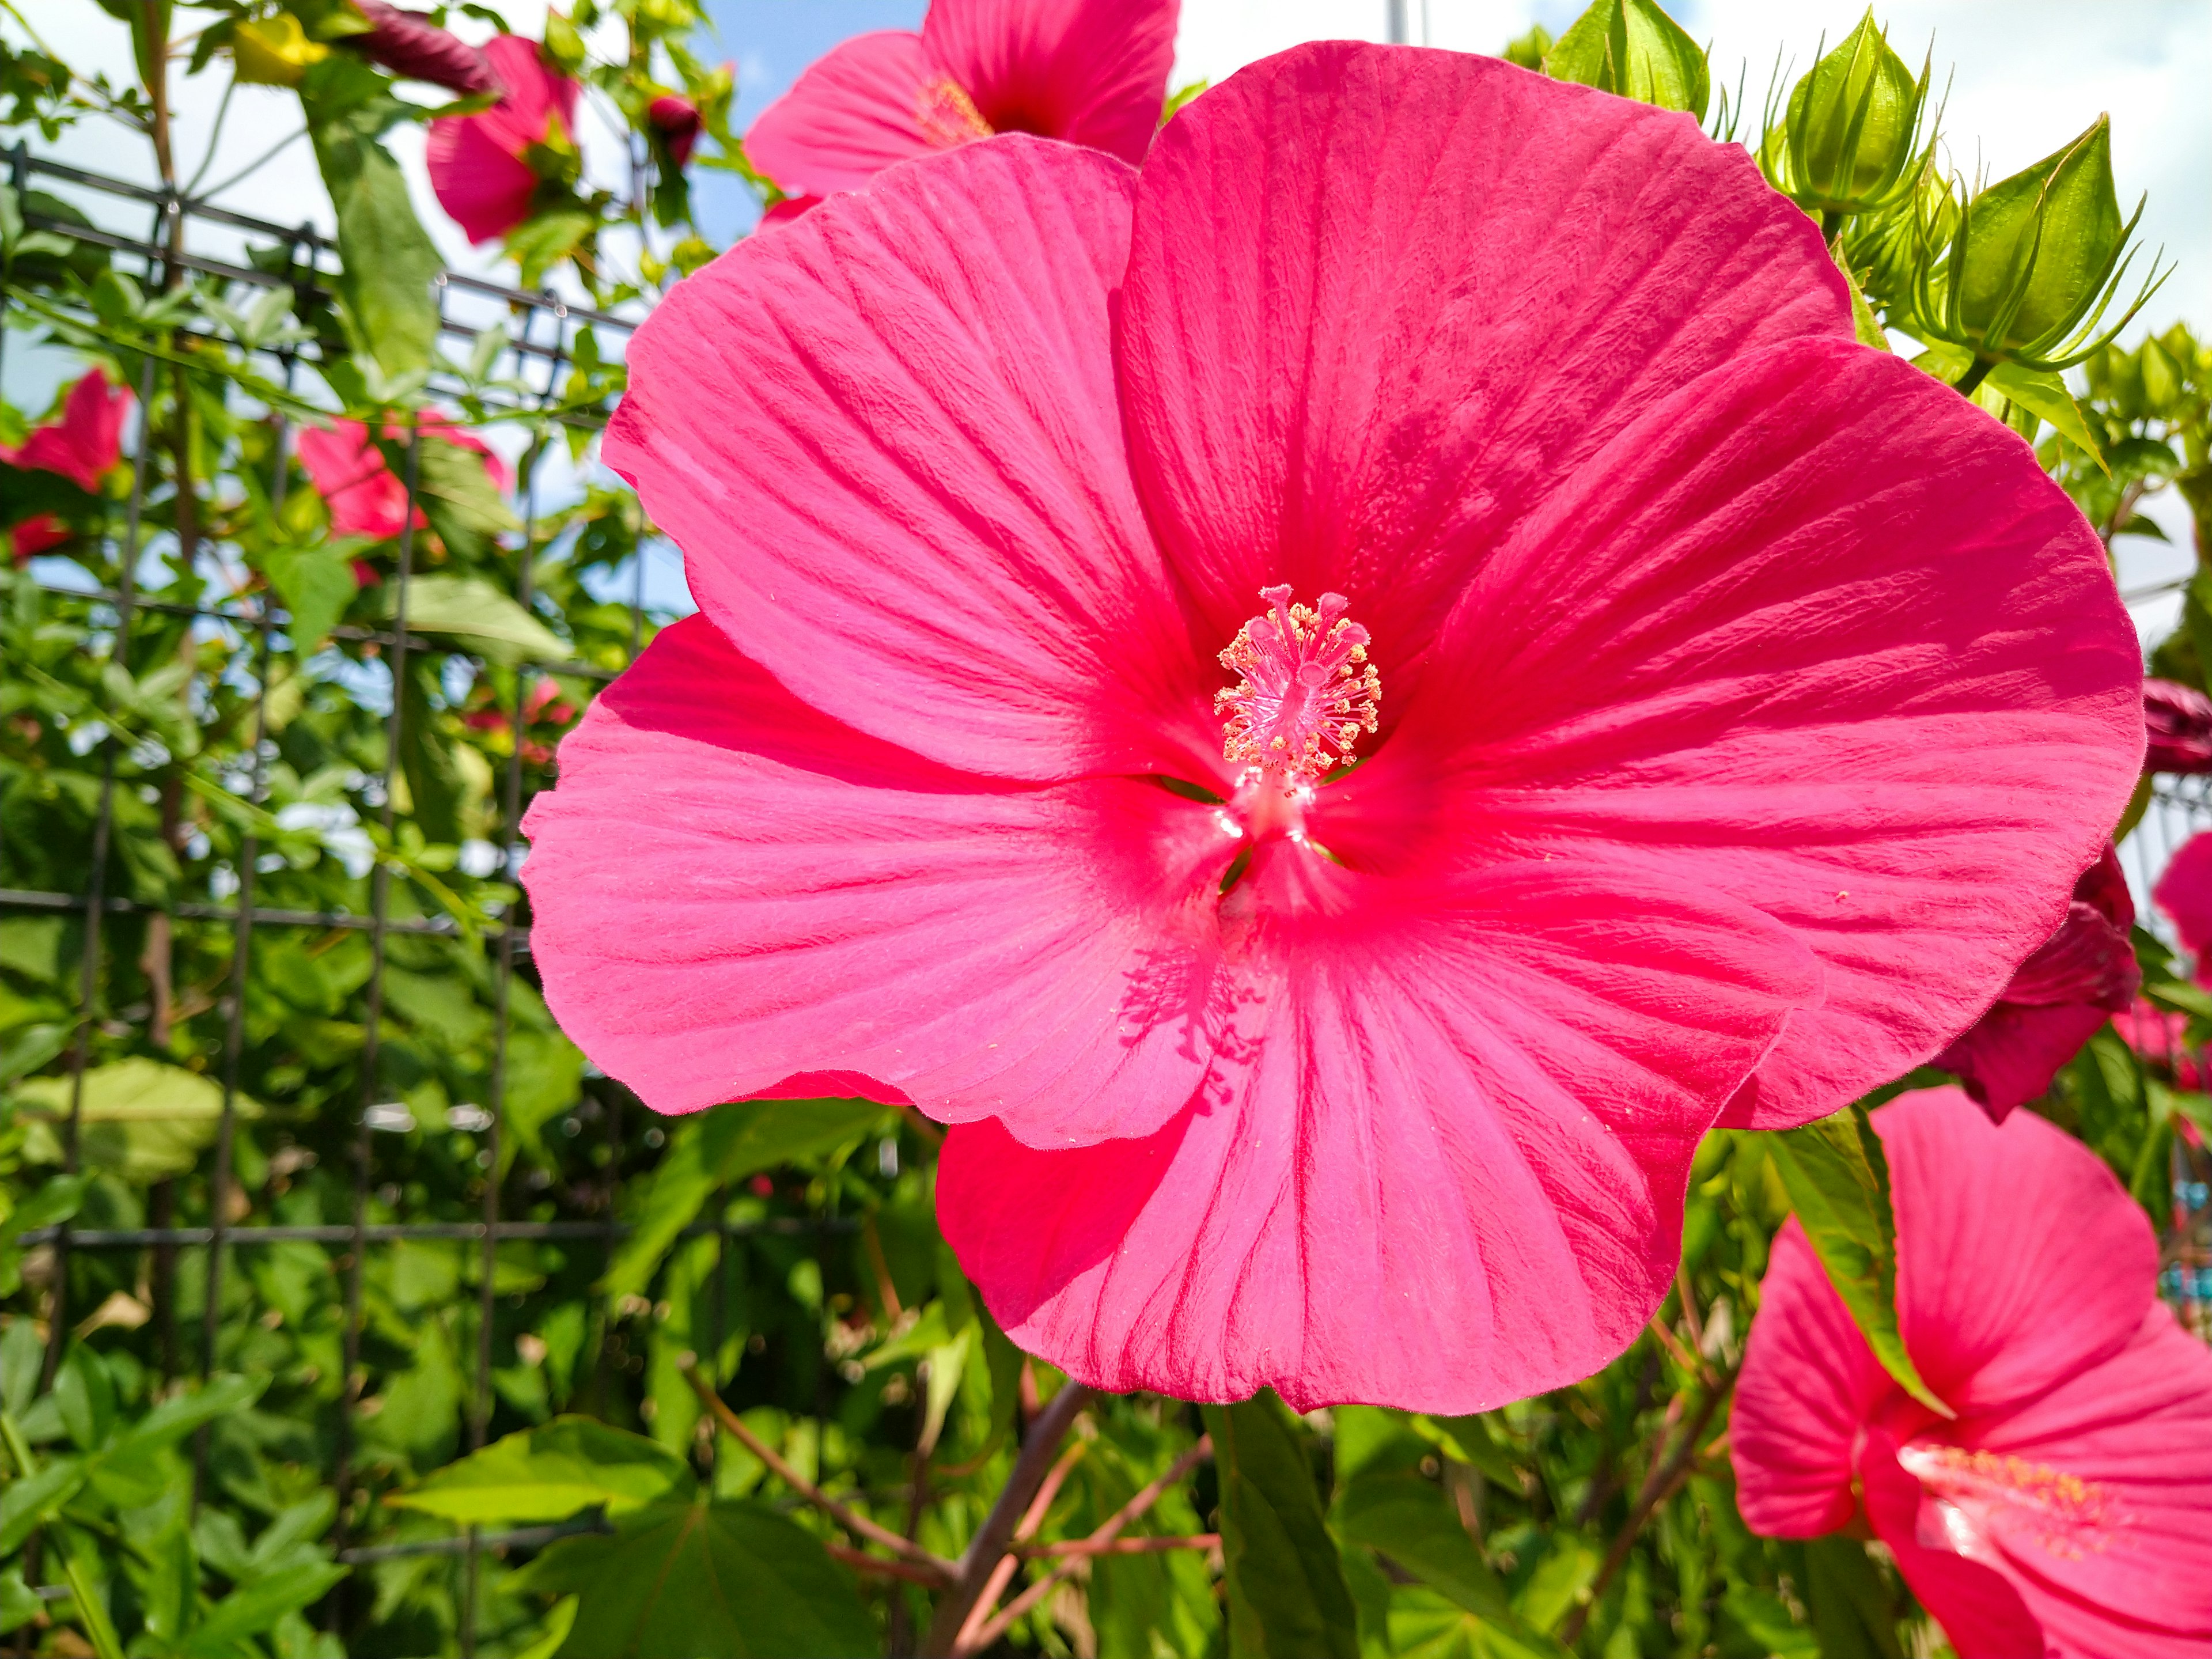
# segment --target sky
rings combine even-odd
[[[1999,178],[2041,159],[2110,111],[2116,176],[2124,206],[2148,193],[2139,235],[2177,267],[2130,337],[2186,316],[2212,325],[2212,0],[1897,0],[1879,8],[1894,45],[1912,62],[1932,51],[1937,85],[1948,87],[1944,124],[1955,169]],[[868,29],[916,27],[922,0],[709,0],[714,27],[701,51],[737,65],[740,126],[836,40]],[[1389,0],[1184,0],[1173,84],[1222,80],[1243,64],[1307,39],[1385,38]],[[1673,13],[1694,37],[1709,43],[1717,83],[1741,81],[1756,106],[1781,64],[1784,85],[1855,25],[1863,8],[1851,0],[1679,0]],[[298,130],[297,102],[277,88],[240,88],[210,155],[222,77],[213,73],[177,85],[179,151],[203,187],[225,180]],[[1493,52],[1534,22],[1559,32],[1581,8],[1576,0],[1401,0],[1411,40],[1450,49]],[[328,209],[306,143],[295,142],[216,199],[260,218],[328,225]],[[125,32],[89,0],[38,0],[26,9],[61,56],[120,80],[129,74]],[[151,182],[151,158],[136,137],[88,123],[51,148],[63,161]],[[698,174],[702,216],[718,240],[735,234],[752,216],[748,192],[726,175]],[[2120,546],[2123,590],[2151,586],[2189,565],[2182,549],[2129,538]],[[423,219],[455,268],[498,275],[495,252],[472,248],[433,205]],[[582,139],[587,173],[605,182],[620,176],[622,150],[611,131],[586,118]],[[11,349],[6,384],[16,402],[42,402],[36,380],[61,368]],[[427,205],[420,129],[401,129],[392,146]],[[542,29],[545,0],[510,0],[498,9],[519,31]],[[2135,607],[2148,634],[2168,628],[2179,602],[2169,595]],[[2177,533],[2186,521],[2171,501],[2153,510]],[[0,33],[21,39],[16,24],[0,17]]]

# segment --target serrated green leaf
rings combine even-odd
[[[1923,1380],[1901,1338],[1895,1304],[1897,1263],[1895,1229],[1887,1159],[1866,1113],[1856,1105],[1812,1123],[1772,1134],[1766,1143],[1808,1239],[1877,1358],[1906,1392],[1946,1418],[1954,1415]]]
[[[506,1437],[386,1500],[394,1506],[435,1515],[460,1524],[550,1522],[562,1521],[595,1506],[617,1516],[657,1503],[688,1501],[696,1483],[685,1461],[654,1441],[582,1416],[562,1416],[544,1425]]]
[[[2074,397],[2057,374],[2025,368],[2015,364],[2001,363],[1990,373],[1985,382],[2050,424],[2075,447],[2084,451],[2109,475],[2109,466]]]
[[[573,1627],[558,1653],[565,1659],[750,1659],[753,1656],[866,1656],[879,1650],[876,1625],[849,1580],[814,1537],[770,1509],[748,1502],[656,1504],[623,1516],[612,1535],[558,1540],[513,1582],[536,1593],[579,1596]]]
[[[1243,1403],[1202,1407],[1218,1474],[1231,1659],[1358,1659],[1356,1613],[1302,1443],[1285,1409],[1271,1390]]]

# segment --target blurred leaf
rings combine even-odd
[[[580,1597],[573,1627],[559,1652],[566,1659],[747,1659],[750,1656],[867,1656],[880,1650],[876,1625],[846,1576],[813,1536],[767,1507],[744,1502],[659,1503],[623,1516],[612,1535],[558,1540],[513,1582],[533,1592]]]
[[[514,599],[481,578],[436,574],[411,578],[407,586],[407,626],[410,632],[453,635],[467,647],[501,663],[565,661],[570,654],[568,647]],[[385,597],[384,616],[394,616],[396,594]]]
[[[1864,1544],[1840,1534],[1810,1540],[1805,1546],[1808,1583],[1805,1593],[1814,1629],[1819,1636],[1822,1659],[1902,1659],[1892,1597]]]
[[[1220,1488],[1220,1528],[1224,1564],[1230,1659],[1357,1659],[1358,1650],[1355,1611],[1334,1545],[1328,1531],[1307,1455],[1286,1409],[1270,1390],[1247,1401],[1200,1408],[1212,1437]]]
[[[321,647],[360,587],[350,551],[355,544],[325,542],[265,550],[255,560],[283,601],[291,620],[288,630],[294,651],[303,657]]]
[[[435,428],[426,428],[416,450],[416,500],[429,524],[452,555],[466,562],[477,563],[495,552],[495,538],[520,529],[520,522],[506,502],[483,456],[473,449],[437,435]],[[407,442],[401,440],[379,440],[378,446],[396,477],[405,477]]]
[[[201,1073],[142,1057],[133,1057],[92,1068],[84,1074],[81,1121],[80,1159],[92,1169],[110,1170],[137,1184],[188,1172],[216,1136],[222,1109],[222,1085]],[[14,1096],[33,1115],[23,1155],[32,1162],[58,1163],[63,1160],[62,1127],[70,1111],[70,1080],[65,1077],[40,1077],[15,1085]],[[260,1105],[240,1094],[234,1103],[238,1117],[250,1119],[261,1115]]]
[[[1884,1368],[1914,1397],[1948,1419],[1954,1414],[1922,1379],[1902,1340],[1895,1304],[1896,1239],[1886,1156],[1864,1110],[1854,1105],[1818,1121],[1767,1136],[1767,1143],[1801,1224],[1832,1282]]]
[[[651,1504],[688,1498],[695,1482],[684,1459],[650,1439],[582,1416],[561,1416],[543,1425],[508,1436],[385,1500],[393,1506],[433,1514],[461,1524],[558,1522],[595,1506],[618,1516]]]
[[[404,173],[377,137],[393,121],[410,112],[389,94],[389,83],[347,53],[338,52],[307,68],[300,90],[317,160],[335,212],[341,269],[336,284],[356,351],[371,358],[390,380],[427,374],[436,346],[440,318],[434,285],[443,263],[413,210]]]
[[[333,1563],[301,1563],[276,1571],[235,1588],[216,1601],[204,1620],[190,1633],[181,1650],[188,1659],[230,1659],[247,1638],[264,1635],[287,1613],[305,1608],[319,1600],[349,1572],[347,1567]]]
[[[631,1234],[623,1241],[598,1289],[609,1297],[642,1293],[676,1237],[699,1213],[714,1192],[762,1170],[837,1149],[863,1134],[888,1109],[878,1103],[852,1099],[748,1101],[720,1105],[679,1125],[665,1156],[648,1180],[632,1190]]]

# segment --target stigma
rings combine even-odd
[[[1224,719],[1224,753],[1231,763],[1254,771],[1285,793],[1299,794],[1350,755],[1361,732],[1375,732],[1381,689],[1378,671],[1367,659],[1368,630],[1345,617],[1349,603],[1341,594],[1324,592],[1313,607],[1291,604],[1288,584],[1260,590],[1269,612],[1248,621],[1218,659],[1239,677],[1239,684],[1216,693],[1215,713]]]

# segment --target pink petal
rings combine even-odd
[[[1747,1525],[1765,1537],[1805,1538],[1824,1535],[1845,1525],[1856,1510],[1851,1458],[1860,1430],[1895,1387],[1864,1340],[1793,1216],[1777,1237],[1747,1346],[1730,1420],[1729,1450],[1736,1476],[1738,1504]]]
[[[304,425],[297,430],[295,442],[301,466],[328,507],[332,532],[342,536],[365,536],[380,539],[398,536],[407,520],[404,483],[392,474],[363,423],[339,418],[327,428]]]
[[[33,429],[20,449],[0,448],[0,459],[17,468],[49,471],[68,478],[87,492],[97,492],[101,477],[119,459],[121,425],[131,402],[131,394],[120,386],[110,390],[104,369],[96,365],[72,386],[58,421]]]
[[[2012,1583],[1992,1567],[1954,1553],[1925,1499],[1920,1485],[1899,1466],[1891,1436],[1878,1431],[1869,1435],[1857,1462],[1868,1516],[1878,1538],[1890,1549],[1910,1589],[1943,1628],[1960,1659],[2045,1659],[2046,1635]]]
[[[1583,1376],[1620,1352],[1662,1297],[1675,1268],[1688,1158],[1729,1079],[1754,1063],[1803,981],[1804,963],[1787,938],[1741,908],[1705,902],[1598,866],[1502,865],[1426,896],[1360,886],[1373,907],[1276,924],[1323,933],[1328,948],[1301,948],[1226,1042],[1205,1091],[1157,1135],[1070,1152],[1036,1152],[992,1121],[950,1134],[939,1174],[939,1224],[996,1316],[1018,1343],[1097,1386],[1225,1401],[1272,1384],[1297,1407],[1354,1400],[1449,1413],[1481,1409]],[[1267,957],[1273,902],[1255,918],[1255,955]]]
[[[933,0],[925,17],[921,39],[929,60],[949,72],[995,132],[1026,132],[1102,149],[1133,164],[1141,161],[1160,121],[1173,55],[1180,0]]]
[[[1450,793],[1469,837],[1574,857],[1590,846],[1634,848],[1674,878],[1735,896],[1796,930],[1825,964],[1824,1001],[1794,1018],[1748,1099],[1723,1121],[1777,1128],[1821,1116],[1932,1057],[1998,999],[2018,965],[2050,937],[2133,787],[2141,745],[2138,649],[2095,537],[2022,442],[1905,363],[1842,341],[1797,341],[1741,357],[1650,409],[1500,535],[1464,592],[1395,736],[1346,786]]]
[[[10,527],[9,535],[12,562],[20,566],[38,555],[70,541],[74,534],[55,514],[37,514]]]
[[[1002,790],[856,732],[801,704],[701,617],[666,628],[561,745],[559,787],[538,798],[526,821],[534,951],[556,1017],[594,1060],[661,1111],[681,1112],[776,1088],[796,1073],[840,1072],[890,1086],[856,1088],[954,1121],[1004,1113],[1031,1137],[1057,1145],[1152,1132],[1188,1100],[1211,1057],[1219,1012],[1210,1006],[1218,953],[1209,925],[1230,848],[1206,809],[1141,781],[1105,778],[1047,790]]]
[[[2100,1006],[2081,1003],[2037,1006],[2001,1000],[1971,1030],[1936,1058],[1936,1066],[1959,1075],[1968,1094],[2000,1125],[2014,1109],[2048,1092],[2055,1075],[2112,1016]]]
[[[544,143],[556,130],[573,141],[578,86],[550,67],[538,44],[519,36],[501,35],[486,45],[483,52],[504,89],[501,102],[487,112],[432,121],[426,143],[426,163],[435,196],[473,243],[490,240],[517,227],[528,218],[538,177],[523,158],[530,145]]]
[[[1977,1555],[2007,1574],[2061,1654],[2085,1659],[2156,1659],[2212,1645],[2212,1571],[2208,1571],[2207,1544],[2212,1538],[2212,1352],[2179,1328],[2166,1307],[2154,1302],[2126,1347],[2014,1411],[1961,1424],[1942,1446],[1908,1446],[1899,1457],[1947,1506],[1946,1521]]]
[[[925,54],[921,36],[909,32],[881,30],[847,39],[804,71],[790,89],[757,116],[744,138],[746,158],[788,194],[821,196],[860,188],[884,168],[941,148],[924,131],[923,117],[928,88],[941,76]]]
[[[1899,1240],[1899,1310],[1905,1343],[1930,1388],[1963,1415],[1990,1412],[2038,1395],[2118,1352],[2136,1332],[2152,1298],[2158,1249],[2148,1220],[2100,1158],[2042,1118],[2018,1113],[1999,1128],[1959,1090],[1944,1088],[1905,1094],[1873,1115],[1889,1158]]]
[[[637,334],[629,350],[630,388],[605,440],[607,463],[637,484],[648,513],[685,550],[691,591],[718,627],[807,702],[861,730],[969,771],[1047,780],[1092,773],[1218,777],[1224,764],[1210,698],[1224,675],[1194,645],[1129,482],[1109,347],[1108,295],[1121,276],[1132,174],[1097,152],[1010,136],[899,169],[731,252],[678,286]]]
[[[1741,149],[1706,141],[1690,119],[1524,72],[1494,58],[1334,42],[1300,46],[1239,72],[1165,127],[1143,171],[1119,336],[1133,465],[1155,528],[1225,644],[1268,582],[1343,592],[1374,640],[1389,700],[1409,694],[1408,675],[1462,586],[1510,530],[1636,416],[1707,368],[1765,343],[1802,336],[1850,338],[1847,293],[1811,222],[1765,186]]]
[[[762,214],[757,228],[764,229],[793,221],[820,204],[823,198],[814,195],[804,195],[787,198],[768,207]]]
[[[2172,920],[2183,945],[2193,955],[2202,957],[2212,942],[2212,834],[2197,834],[2175,853],[2153,891],[2154,903]]]

